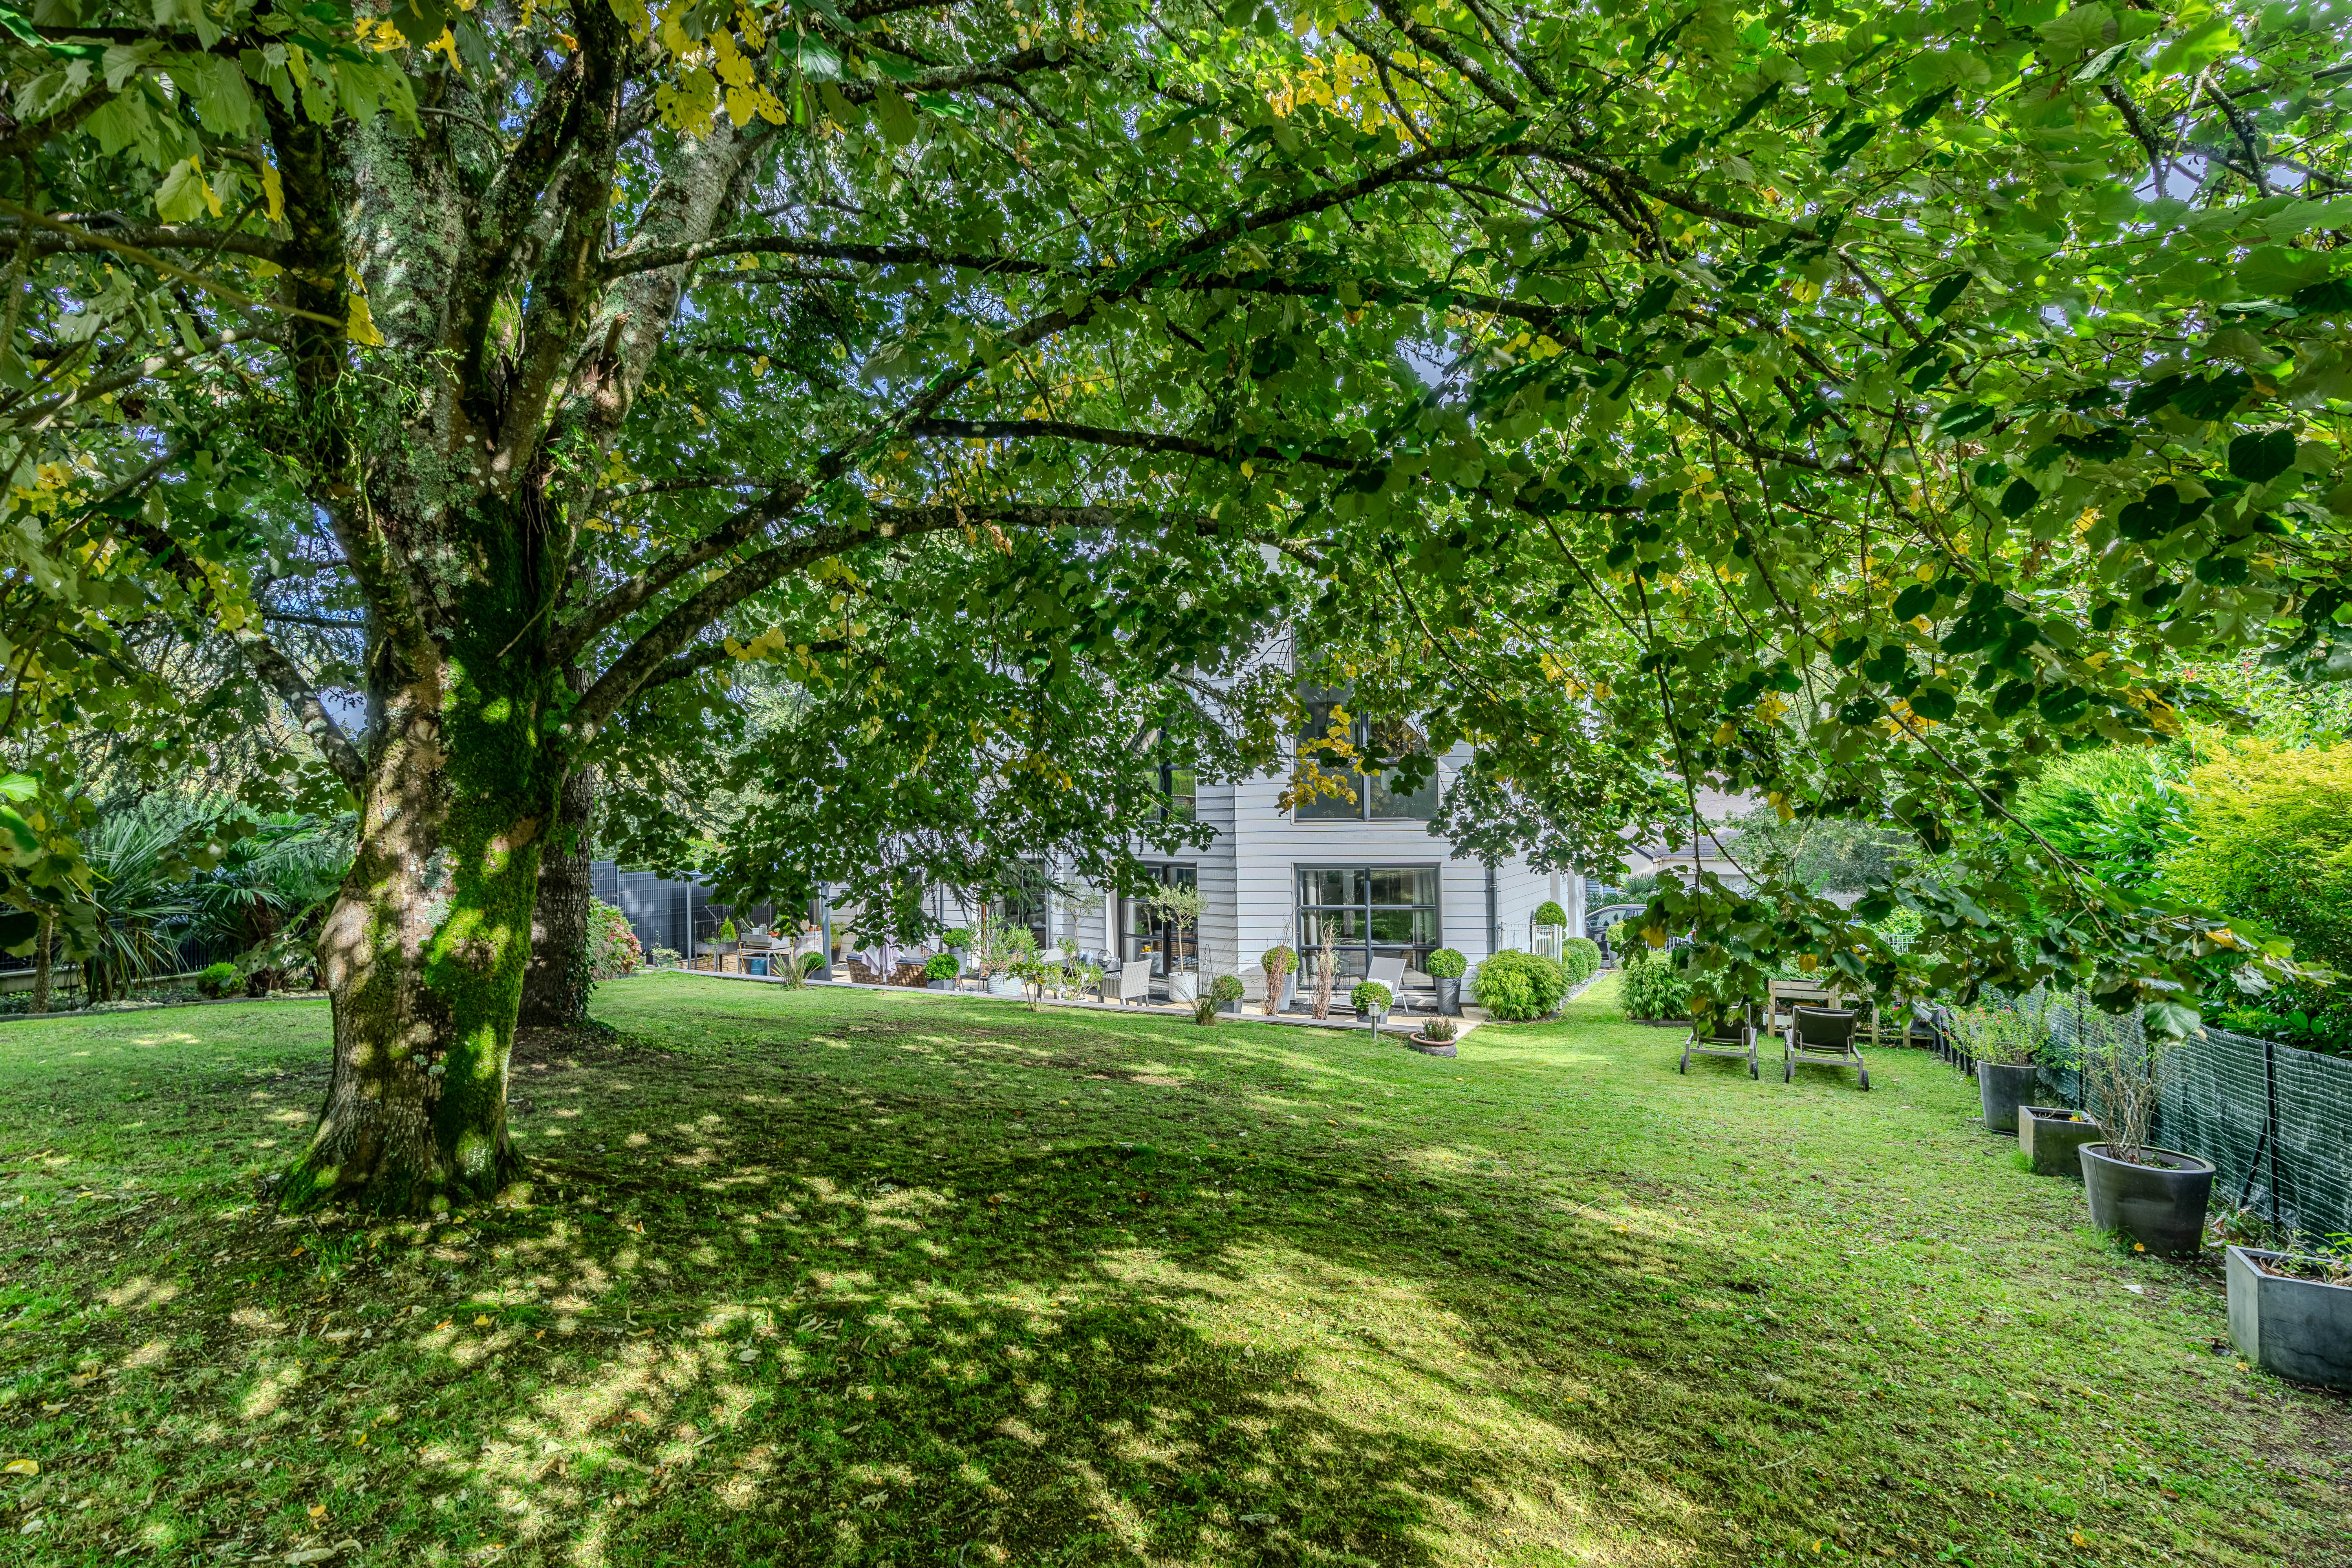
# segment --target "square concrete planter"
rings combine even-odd
[[[2287,1380],[2330,1388],[2352,1389],[2352,1287],[2272,1273],[2256,1265],[2279,1260],[2283,1255],[2231,1246],[2226,1259],[2228,1313],[2231,1341],[2247,1360]]]
[[[2104,1134],[2098,1124],[2085,1115],[2061,1108],[2020,1106],[2018,1130],[2020,1147],[2036,1173],[2081,1179],[2082,1169],[2077,1152],[2084,1143],[2104,1142]]]

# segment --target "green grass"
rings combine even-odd
[[[0,1460],[37,1460],[38,1476],[6,1476],[0,1563],[258,1562],[356,1539],[369,1563],[990,1563],[1678,1564],[1879,1560],[1990,1564],[2319,1563],[2342,1553],[2347,1405],[2247,1371],[2214,1346],[2226,1331],[2216,1272],[2128,1257],[2086,1231],[2080,1188],[2020,1173],[2009,1145],[1972,1127],[1970,1085],[1922,1054],[1875,1054],[1872,1094],[1827,1071],[1754,1082],[1727,1061],[1675,1073],[1673,1033],[1622,1024],[1599,990],[1559,1025],[1479,1030],[1447,1061],[1332,1032],[1023,1008],[928,994],[805,993],[655,974],[604,987],[596,1005],[618,1042],[559,1041],[519,1067],[515,1095],[534,1176],[502,1206],[430,1226],[278,1220],[254,1185],[305,1139],[323,1088],[328,1016],[309,1003],[223,1006],[0,1026]]]

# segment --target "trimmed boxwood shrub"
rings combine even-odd
[[[1449,948],[1440,948],[1432,952],[1424,962],[1424,972],[1435,979],[1457,979],[1466,972],[1467,963],[1465,956],[1458,951]]]
[[[1547,900],[1538,907],[1533,915],[1534,924],[1549,926],[1563,926],[1569,923],[1567,915],[1561,905],[1556,901]]]
[[[1214,981],[1211,988],[1210,999],[1218,1004],[1228,1004],[1242,1000],[1245,994],[1245,985],[1237,975],[1221,974]]]
[[[1672,962],[1662,955],[1627,965],[1622,973],[1619,999],[1628,1018],[1645,1020],[1680,1019],[1688,1016],[1690,984],[1685,976]]]
[[[1601,956],[1598,944],[1587,937],[1570,938],[1563,945],[1563,962],[1569,969],[1572,984],[1580,984],[1597,973],[1601,965]]]
[[[1493,954],[1480,965],[1474,985],[1474,1000],[1493,1017],[1512,1022],[1548,1016],[1559,1004],[1568,988],[1567,973],[1558,963],[1537,954],[1512,950]]]
[[[208,998],[218,998],[226,994],[230,988],[238,983],[239,977],[236,967],[232,963],[219,962],[210,965],[199,973],[196,979],[196,986],[202,995]]]
[[[1387,1009],[1392,1001],[1392,994],[1388,986],[1379,982],[1367,981],[1359,984],[1350,990],[1349,996],[1350,1005],[1360,1015],[1369,1015]]]
[[[960,972],[961,965],[955,956],[948,952],[940,952],[933,955],[925,962],[924,970],[927,979],[935,981],[954,979]]]

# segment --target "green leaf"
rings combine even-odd
[[[1931,318],[1939,317],[1961,296],[1972,279],[1972,275],[1967,272],[1958,272],[1950,275],[1938,281],[1930,293],[1925,307],[1925,313]]]
[[[1999,508],[2003,516],[2012,520],[2021,517],[2031,510],[2041,500],[2041,490],[2022,478],[2011,481],[2000,499]]]
[[[911,141],[917,132],[917,119],[914,110],[896,89],[887,85],[877,86],[870,106],[877,124],[887,142],[893,146],[903,146]]]
[[[2233,476],[2253,483],[2263,483],[2285,472],[2295,461],[2296,445],[2293,430],[2281,427],[2272,431],[2244,434],[2231,440],[2228,452],[2229,470]]]

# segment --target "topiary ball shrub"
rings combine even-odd
[[[1261,968],[1271,977],[1277,981],[1295,971],[1297,966],[1297,952],[1289,945],[1277,945],[1267,950],[1261,955]]]
[[[1378,982],[1367,981],[1355,985],[1349,994],[1349,1004],[1359,1015],[1368,1016],[1386,1011],[1394,999],[1389,986]]]
[[[1538,907],[1533,915],[1534,924],[1544,926],[1563,926],[1569,923],[1567,915],[1561,905],[1556,901],[1547,900]]]
[[[1568,988],[1568,975],[1559,964],[1540,955],[1512,950],[1496,953],[1480,965],[1474,985],[1474,999],[1491,1017],[1510,1022],[1544,1018],[1558,1007]]]
[[[803,975],[812,975],[822,970],[830,969],[829,959],[825,953],[811,952],[803,955],[799,961]],[[672,953],[673,960],[677,956]]]
[[[1221,974],[1214,980],[1210,992],[1210,999],[1218,1004],[1229,1004],[1242,1000],[1245,994],[1245,987],[1240,977],[1231,974]]]
[[[959,973],[961,966],[957,959],[950,953],[941,952],[933,955],[925,962],[924,972],[927,979],[936,981],[952,980]]]
[[[1424,972],[1435,979],[1457,979],[1465,973],[1467,966],[1466,957],[1458,951],[1448,948],[1441,948],[1431,952],[1424,963]]]
[[[218,998],[226,994],[231,988],[238,984],[239,978],[235,964],[226,962],[212,963],[196,977],[196,985],[200,994],[207,998]]]
[[[1644,1021],[1680,1019],[1687,1016],[1691,986],[1683,973],[1671,962],[1659,957],[1628,966],[1624,971],[1618,997],[1627,1018]]]
[[[1580,984],[1597,973],[1601,967],[1601,956],[1598,944],[1587,937],[1570,938],[1563,945],[1563,961],[1570,970],[1572,984]]]

